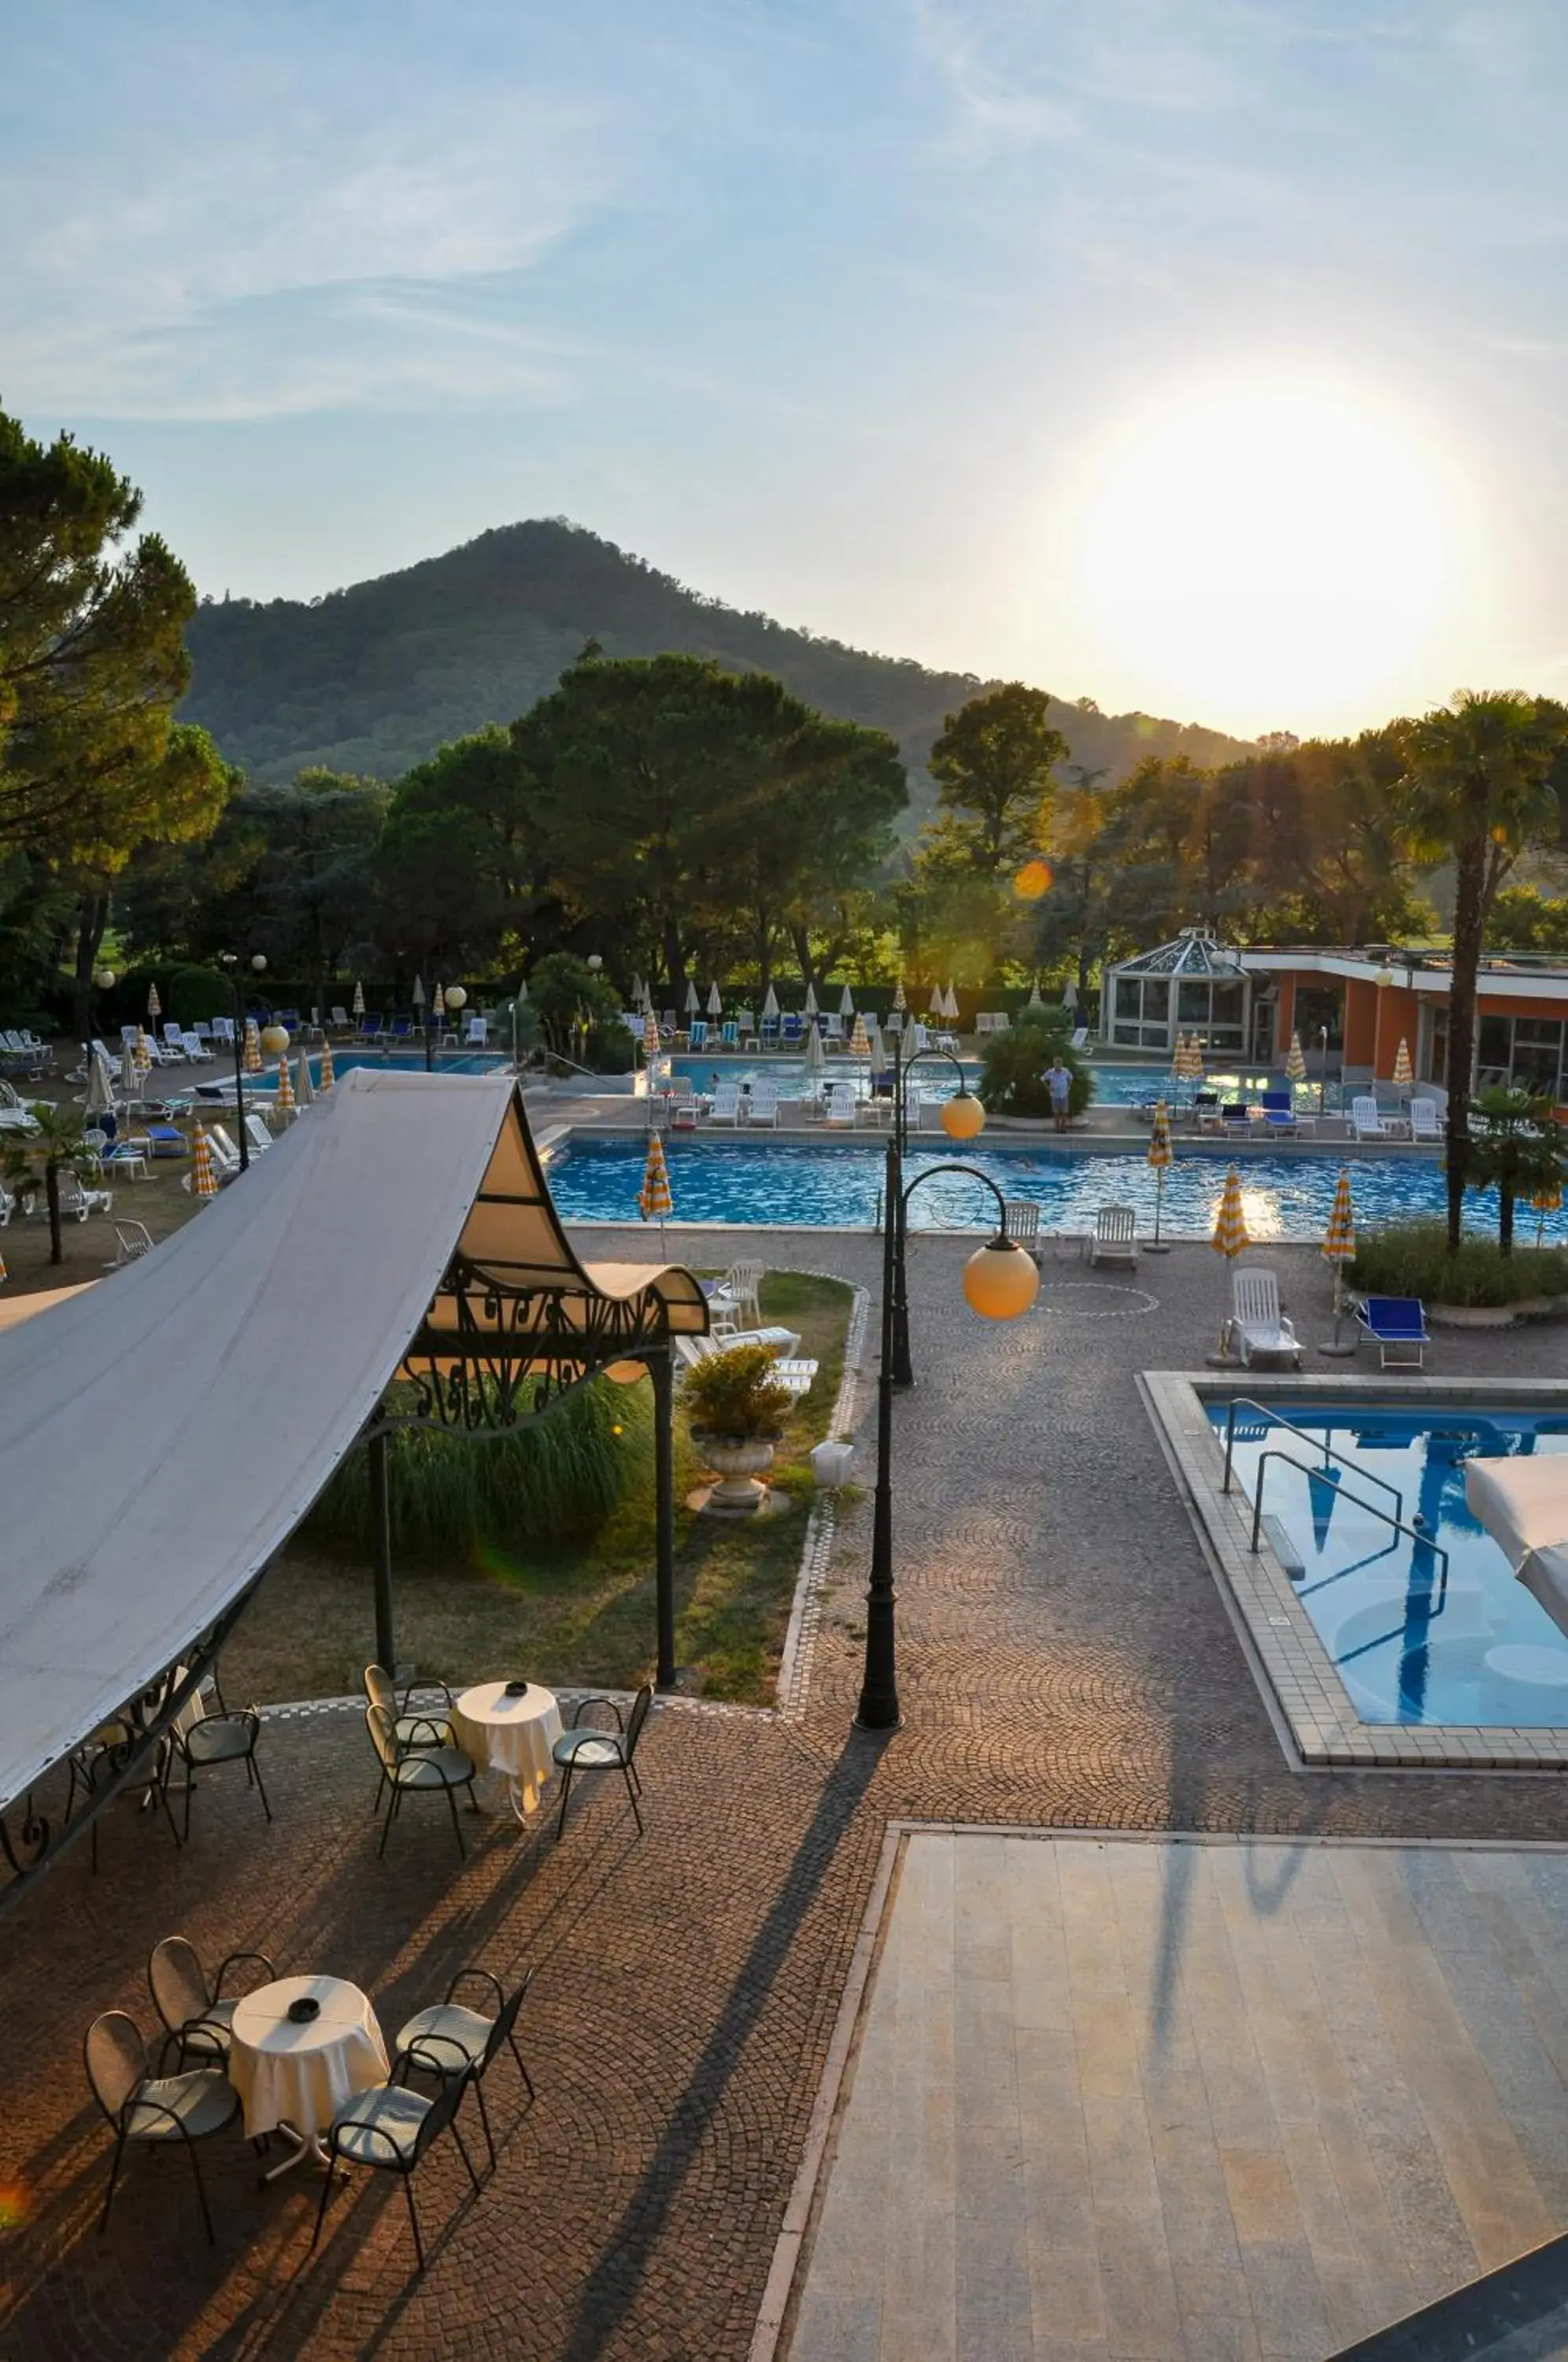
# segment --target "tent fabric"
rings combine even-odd
[[[680,1267],[580,1264],[555,1215],[511,1078],[355,1070],[175,1236],[105,1279],[0,1335],[0,1807],[8,1804],[187,1649],[265,1569],[356,1440],[418,1332],[440,1322],[440,1284],[457,1248],[517,1286],[547,1281],[579,1297],[655,1296],[670,1331],[705,1333],[709,1319],[698,1281]]]
[[[1520,1457],[1475,1457],[1465,1467],[1466,1499],[1470,1509],[1507,1556],[1518,1578],[1560,1628],[1568,1633],[1568,1454],[1551,1453]]]

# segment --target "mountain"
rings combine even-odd
[[[182,712],[210,729],[226,754],[261,782],[284,782],[308,764],[394,779],[446,741],[521,713],[550,689],[591,637],[613,657],[675,651],[712,657],[731,670],[766,669],[818,709],[889,732],[914,772],[911,823],[929,810],[933,792],[923,763],[945,717],[987,685],[972,675],[933,672],[912,661],[868,654],[703,597],[587,531],[558,518],[496,528],[436,559],[308,602],[204,601],[189,629],[194,679]],[[1204,728],[1136,714],[1107,715],[1088,704],[1063,703],[1055,717],[1077,763],[1120,778],[1142,755],[1186,753],[1202,766],[1245,753],[1243,743]]]

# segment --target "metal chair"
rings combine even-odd
[[[608,1697],[590,1697],[580,1701],[569,1728],[553,1743],[552,1761],[564,1774],[557,1836],[562,1835],[572,1778],[575,1772],[620,1769],[623,1772],[639,1835],[645,1834],[639,1808],[640,1777],[635,1772],[634,1760],[640,1735],[653,1702],[652,1687],[645,1683],[636,1694],[629,1721],[624,1725],[619,1707]],[[580,1728],[582,1715],[591,1706],[608,1706],[615,1716],[616,1731]]]
[[[340,2162],[394,2172],[403,2182],[419,2271],[425,2269],[425,2259],[412,2186],[414,2173],[443,2130],[450,2127],[477,2195],[481,2187],[455,2120],[469,2077],[467,2072],[444,2078],[439,2092],[432,2099],[412,2090],[397,2079],[415,2062],[402,2054],[394,2063],[391,2082],[357,2097],[350,2112],[335,2121],[327,2136],[328,2157],[311,2246],[313,2252],[319,2239],[328,2196]]]
[[[162,2078],[151,2075],[144,2036],[128,2014],[114,2010],[98,2016],[88,2028],[84,2042],[84,2063],[90,2088],[117,2136],[99,2231],[105,2230],[127,2142],[165,2144],[182,2140],[190,2158],[209,2245],[215,2236],[194,2144],[227,2128],[240,2111],[240,2099],[222,2071],[205,2067]]]
[[[392,1713],[400,1740],[411,1740],[415,1725],[435,1727],[442,1733],[439,1744],[455,1744],[450,1717],[454,1704],[448,1686],[438,1679],[418,1679],[406,1685],[401,1705],[391,1675],[377,1662],[364,1668],[363,1683],[368,1701]],[[440,1704],[417,1711],[413,1701],[423,1692],[436,1694]]]
[[[164,1772],[165,1789],[175,1760],[185,1767],[185,1782],[182,1839],[188,1841],[192,1799],[195,1790],[195,1770],[230,1761],[244,1761],[248,1784],[256,1787],[269,1825],[272,1818],[255,1753],[259,1733],[259,1710],[252,1706],[236,1711],[205,1716],[183,1730],[171,1729]]]
[[[432,1736],[406,1742],[399,1739],[392,1715],[385,1706],[371,1704],[366,1707],[366,1722],[381,1767],[381,1784],[390,1789],[387,1813],[377,1854],[383,1858],[387,1840],[405,1794],[414,1793],[446,1795],[460,1857],[467,1859],[456,1806],[456,1790],[467,1787],[470,1811],[479,1811],[472,1791],[476,1765],[463,1750],[435,1737],[433,1726],[426,1726]],[[378,1787],[376,1807],[379,1811],[381,1789]]]
[[[178,2039],[181,2064],[190,2056],[205,2064],[225,2065],[228,2057],[230,2027],[239,1995],[225,1997],[223,1988],[229,1972],[240,1963],[257,1963],[265,1972],[264,1981],[273,1981],[278,1972],[269,1956],[252,1951],[237,1951],[224,1959],[210,1987],[196,1948],[183,1936],[175,1935],[161,1940],[149,1954],[148,1975],[152,2002],[168,2034]]]
[[[497,2159],[482,2085],[489,2067],[503,2044],[509,2045],[531,2102],[536,2096],[531,2078],[514,2037],[514,2024],[535,1974],[531,1967],[510,1995],[505,1995],[498,1979],[491,1972],[474,1966],[458,1971],[448,1986],[445,2002],[418,2011],[397,2034],[397,2050],[409,2056],[412,2071],[425,2071],[446,2081],[458,2075],[472,2080],[493,2171]],[[497,2006],[493,2017],[453,2000],[459,1986],[470,1979],[491,1988]]]

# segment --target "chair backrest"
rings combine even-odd
[[[1217,1108],[1220,1102],[1218,1092],[1208,1090],[1200,1090],[1194,1093],[1194,1106],[1201,1108]]]
[[[530,1966],[515,1988],[505,1999],[491,2025],[479,2066],[481,2076],[496,2053],[512,2034],[521,2007],[534,1977],[535,1970]]]
[[[625,1760],[630,1762],[635,1754],[640,1735],[653,1703],[653,1691],[650,1685],[645,1683],[637,1692],[626,1727],[624,1741]]]
[[[366,1722],[374,1747],[384,1768],[390,1771],[395,1769],[399,1760],[394,1716],[388,1708],[376,1703],[366,1706]]]
[[[1135,1235],[1135,1210],[1129,1205],[1113,1203],[1100,1206],[1096,1211],[1096,1238],[1101,1242],[1118,1243],[1132,1241]]]
[[[122,1222],[116,1221],[114,1225],[122,1263],[136,1260],[150,1252],[154,1242],[145,1224],[134,1220],[127,1220]]]
[[[123,2109],[149,2072],[145,2039],[132,2018],[124,2011],[109,2011],[94,2019],[84,2037],[84,2062],[88,2081],[97,2101],[110,2121],[118,2125]]]
[[[762,1264],[742,1262],[732,1265],[725,1274],[723,1283],[725,1292],[742,1301],[755,1300],[764,1276],[765,1267]]]
[[[235,1029],[233,1018],[225,1016],[215,1016],[211,1021],[211,1031],[215,1039],[232,1045],[235,1036]]]
[[[466,1041],[469,1045],[484,1047],[488,1041],[488,1019],[480,1013],[469,1016],[466,1031]]]
[[[57,1177],[59,1202],[61,1211],[77,1212],[85,1202],[85,1195],[81,1178],[72,1169],[65,1168],[59,1172]]]
[[[330,1021],[337,1027],[347,1027],[349,1022],[348,1013],[342,1005],[334,1005],[330,1011]],[[470,1025],[476,1021],[470,1020]]]
[[[1368,1324],[1379,1333],[1393,1336],[1412,1336],[1425,1334],[1424,1304],[1418,1298],[1370,1296],[1365,1299],[1364,1310]]]
[[[1280,1311],[1276,1275],[1268,1267],[1242,1265],[1234,1269],[1232,1275],[1232,1308],[1234,1316],[1243,1326],[1276,1330],[1280,1327]]]
[[[779,1086],[771,1078],[757,1081],[752,1087],[751,1098],[753,1112],[765,1109],[770,1110],[776,1109]]]
[[[390,1674],[378,1663],[370,1663],[364,1668],[363,1683],[368,1700],[371,1705],[383,1708],[395,1718],[397,1707],[395,1688]]]
[[[1353,1122],[1357,1128],[1375,1129],[1381,1127],[1381,1118],[1375,1097],[1359,1096],[1353,1098],[1352,1113]]]
[[[1292,1098],[1288,1091],[1264,1090],[1260,1095],[1260,1104],[1266,1111],[1290,1112],[1292,1109]]]
[[[734,1020],[727,1020],[722,1023],[720,1031],[721,1041],[728,1046],[734,1046],[738,1040],[739,1027]]]
[[[1409,1105],[1412,1131],[1416,1133],[1430,1133],[1434,1137],[1441,1135],[1437,1101],[1428,1098],[1419,1097],[1411,1098]]]
[[[1040,1209],[1038,1202],[1008,1200],[1003,1204],[1008,1236],[1021,1243],[1032,1242],[1037,1239],[1039,1231]]]
[[[465,2073],[454,2075],[443,2081],[440,2091],[428,2106],[415,2136],[412,2161],[416,2166],[432,2145],[450,2125],[465,2094],[469,2079]]]
[[[269,1150],[273,1143],[272,1136],[264,1120],[259,1115],[247,1111],[246,1129],[248,1141],[253,1150]]]
[[[693,1049],[703,1049],[706,1045],[708,1028],[707,1021],[694,1017],[690,1023],[688,1031],[689,1044]]]
[[[732,1083],[720,1083],[716,1088],[713,1097],[713,1113],[733,1112],[738,1108],[739,1095],[739,1084]]]
[[[205,2014],[213,1998],[206,1975],[193,1946],[182,1936],[177,1935],[162,1939],[150,1953],[148,1969],[149,1983],[154,2005],[165,2027],[173,2032]]]

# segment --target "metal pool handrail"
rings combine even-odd
[[[1231,1490],[1233,1445],[1236,1411],[1244,1407],[1265,1418],[1309,1445],[1315,1451],[1321,1449],[1323,1468],[1336,1463],[1390,1495],[1396,1503],[1397,1518],[1403,1518],[1403,1496],[1398,1487],[1339,1453],[1330,1451],[1326,1430],[1320,1438],[1288,1421],[1271,1406],[1252,1397],[1231,1397],[1227,1411],[1222,1494]]]
[[[1386,1509],[1345,1488],[1342,1482],[1339,1488],[1340,1497],[1346,1498],[1430,1551],[1441,1563],[1439,1606],[1445,1602],[1450,1563],[1449,1551],[1435,1542],[1424,1529],[1407,1525],[1401,1518],[1390,1517]],[[1320,1472],[1280,1447],[1270,1446],[1260,1456],[1253,1515],[1250,1549],[1253,1554],[1259,1554],[1266,1463],[1271,1459],[1282,1460],[1314,1480]]]

